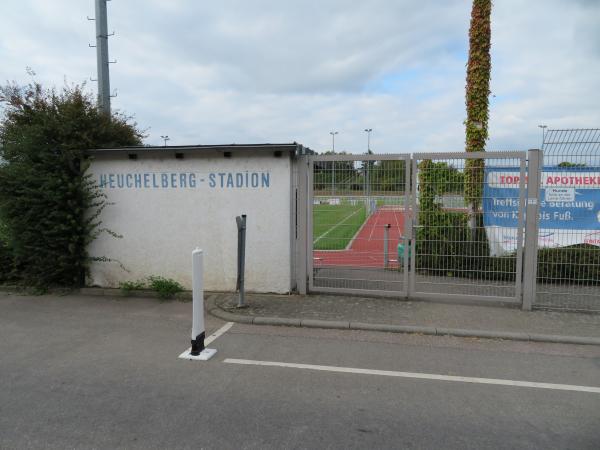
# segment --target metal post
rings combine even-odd
[[[110,114],[110,89],[109,72],[108,49],[107,5],[105,0],[95,0],[96,41],[97,61],[98,102],[99,107],[105,114]]]
[[[308,281],[307,292],[314,289],[314,237],[313,222],[314,200],[314,165],[315,161],[312,157],[308,157],[307,176],[307,189],[306,240],[306,261],[307,283]]]
[[[335,196],[335,161],[332,161],[332,196]],[[337,131],[331,131],[330,133],[332,136],[332,153],[335,154],[335,135],[339,134],[338,133]]]
[[[417,157],[413,157],[412,162],[411,179],[412,183],[411,196],[411,217],[409,227],[410,232],[408,237],[410,239],[407,253],[405,246],[405,263],[408,262],[408,266],[404,265],[410,272],[409,276],[408,291],[407,296],[409,297],[414,295],[416,291],[417,239],[418,235],[417,230],[419,226],[419,214],[418,193],[418,171],[419,169]]]
[[[297,234],[298,238],[296,250],[297,254],[297,278],[296,282],[299,295],[305,295],[307,292],[307,271],[308,257],[313,257],[308,248],[307,237],[307,228],[308,216],[311,210],[308,205],[308,157],[303,155],[298,160],[298,187],[297,210],[297,224],[298,222]]]
[[[525,223],[525,238],[523,282],[523,295],[522,310],[531,310],[536,296],[537,270],[538,234],[541,172],[543,167],[543,154],[541,150],[537,149],[528,150],[528,170],[527,191]]]
[[[409,254],[411,246],[412,236],[413,214],[412,216],[411,194],[412,190],[411,181],[411,161],[410,156],[406,156],[404,160],[405,168],[405,179],[404,188],[405,192],[404,197],[404,226],[403,235],[401,239],[403,243],[404,253],[402,259],[403,259],[402,264],[398,261],[402,266],[404,274],[404,293],[406,298],[408,298],[409,292],[409,282],[410,284],[409,271],[410,265]],[[412,195],[416,195],[414,192]]]
[[[384,227],[384,268],[386,269],[388,268],[389,260],[389,254],[388,256],[389,250],[389,230],[391,226],[391,224],[386,224]]]
[[[238,307],[239,308],[245,307],[245,289],[244,284],[245,262],[245,252],[246,230],[246,214],[236,217],[236,222],[238,230],[238,267],[237,288],[239,292]]]
[[[335,161],[332,161],[332,196],[335,196]]]
[[[364,167],[363,191],[365,198],[365,202],[367,214],[371,214],[372,212],[371,208],[370,195],[370,178],[369,173],[370,171],[371,161],[363,161]]]

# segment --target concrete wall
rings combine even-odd
[[[167,154],[138,152],[138,160],[129,160],[127,153],[113,153],[95,156],[90,172],[103,188],[111,204],[101,214],[102,226],[124,236],[118,239],[104,232],[90,247],[91,256],[104,256],[120,262],[126,270],[115,262],[98,262],[93,264],[88,284],[116,288],[121,281],[134,280],[151,275],[171,277],[191,289],[191,252],[197,246],[205,251],[205,290],[234,290],[236,280],[237,232],[235,217],[243,213],[247,214],[246,286],[248,291],[289,293],[291,285],[291,158],[286,152],[278,159],[271,152],[249,151],[234,152],[232,158],[224,158],[222,153],[211,151],[186,151],[184,159],[175,159],[173,152]]]

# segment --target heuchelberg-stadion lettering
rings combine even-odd
[[[112,189],[193,189],[205,184],[210,188],[221,188],[225,189],[232,188],[270,188],[270,172],[246,172],[216,172],[205,174],[189,172],[135,173],[108,173],[100,174],[98,179],[100,187]]]

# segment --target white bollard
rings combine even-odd
[[[204,304],[203,277],[203,251],[197,247],[192,253],[193,287],[193,315],[192,334],[191,338],[192,345],[191,356],[197,356],[204,348],[205,330],[203,304]]]
[[[205,336],[204,309],[203,272],[203,251],[197,247],[192,253],[192,265],[193,279],[192,283],[193,289],[193,311],[192,315],[193,317],[191,341],[191,348],[187,351],[181,354],[179,358],[198,360],[207,360],[216,354],[216,349],[207,349],[204,344]]]

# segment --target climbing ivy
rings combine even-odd
[[[469,54],[467,66],[466,95],[466,102],[467,118],[465,122],[466,128],[466,152],[472,152],[485,151],[485,145],[488,137],[489,99],[490,90],[491,60],[490,50],[491,44],[491,16],[492,4],[491,0],[473,0],[469,38]],[[472,159],[466,161],[465,174],[465,199],[471,206],[472,214],[476,214],[481,203],[484,169],[484,161],[480,159]]]

